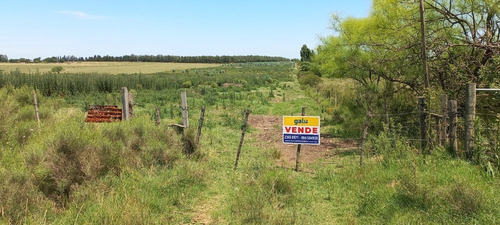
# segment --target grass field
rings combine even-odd
[[[181,70],[197,68],[207,68],[220,66],[220,64],[208,64],[186,63],[165,63],[143,62],[69,62],[65,63],[0,63],[0,69],[6,72],[19,70],[24,73],[36,73],[37,71],[41,73],[50,72],[53,67],[60,66],[64,69],[61,73],[96,73],[117,74],[128,73],[126,74],[143,73],[153,73],[177,70]]]
[[[357,144],[328,136],[331,130],[342,130],[335,114],[353,114],[342,110],[355,96],[356,92],[351,81],[342,79],[324,79],[318,89],[301,86],[295,78],[296,71],[291,64],[261,65],[248,64],[235,68],[227,67],[212,74],[200,69],[200,74],[181,72],[153,75],[152,83],[183,83],[189,81],[189,85],[166,86],[156,85],[127,85],[134,96],[134,117],[128,121],[105,124],[84,123],[87,105],[102,104],[121,105],[120,88],[87,88],[91,91],[65,91],[59,89],[72,88],[68,79],[76,79],[80,74],[37,76],[39,83],[54,83],[58,88],[40,85],[37,90],[41,124],[37,124],[33,110],[33,87],[26,85],[31,77],[16,73],[6,74],[4,78],[18,83],[6,82],[0,89],[0,200],[0,224],[499,224],[500,220],[500,183],[497,176],[488,176],[483,169],[448,154],[444,148],[438,148],[425,158],[396,132],[371,132],[367,141],[367,152],[364,166],[360,168]],[[322,146],[302,146],[300,173],[292,170],[295,160],[296,146],[284,146],[280,139],[282,127],[278,119],[285,115],[299,115],[303,105],[307,108],[307,115],[321,115]],[[137,82],[149,79],[148,75],[97,75],[96,82],[78,83],[74,85],[112,86],[116,78]],[[180,91],[187,91],[190,126],[183,135],[168,125],[181,122]],[[238,168],[234,169],[236,152],[241,136],[244,109],[251,109],[248,129],[241,151]],[[200,145],[193,144],[202,105],[206,107]],[[353,115],[345,122],[354,131],[362,126]],[[155,124],[156,107],[161,111],[160,125]],[[45,88],[52,89],[52,95],[42,95]],[[229,82],[244,85],[224,87]]]

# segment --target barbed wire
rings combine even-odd
[[[369,116],[374,117],[380,117],[393,116],[408,115],[418,114],[418,112],[400,112],[402,113],[397,113],[381,114],[372,114]]]
[[[363,140],[363,138],[348,137],[336,136],[329,136],[325,137],[321,137],[324,138],[330,138],[335,139],[350,140]]]
[[[484,113],[475,113],[476,115],[485,116],[492,116],[497,117],[500,115],[498,114]]]

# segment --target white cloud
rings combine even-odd
[[[71,16],[78,19],[93,20],[98,20],[107,18],[105,16],[95,15],[94,15],[79,11],[60,11],[60,13],[66,15]]]

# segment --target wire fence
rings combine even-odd
[[[413,110],[411,111],[406,111],[379,113],[370,114],[369,135],[365,141],[370,141],[379,137],[381,133],[386,133],[391,134],[384,136],[384,140],[389,141],[406,143],[412,146],[419,147],[425,142],[432,147],[440,145],[443,143],[449,144],[450,136],[450,117],[448,109],[443,116],[443,110],[428,110],[424,111],[426,118],[426,138],[423,138],[421,133],[422,125],[420,119],[421,112]],[[481,135],[481,147],[495,149],[499,148],[500,138],[500,113],[482,112],[475,112],[476,121],[480,121],[479,126],[475,124],[476,133]],[[462,108],[457,110],[456,114],[457,120],[455,137],[459,143],[464,142],[466,133],[465,128],[465,109]],[[328,137],[339,139],[361,142],[365,139],[361,136],[350,136],[334,135]],[[446,127],[442,126],[443,118],[446,119]],[[441,131],[446,128],[446,132]],[[479,138],[475,137],[475,142]]]

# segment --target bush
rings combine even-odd
[[[119,169],[118,165],[120,153],[120,149],[106,139],[98,139],[98,135],[93,135],[86,130],[77,129],[77,123],[64,128],[47,147],[46,165],[49,172],[42,180],[40,189],[45,190],[45,194],[60,203],[65,203],[69,198],[72,191],[86,180],[93,180],[109,171]],[[94,141],[99,140],[99,142]]]
[[[192,82],[190,81],[186,81],[182,83],[181,87],[184,88],[191,88],[192,86]]]
[[[300,78],[299,79],[299,83],[304,86],[317,87],[322,81],[320,77],[311,73],[308,73],[308,74]]]
[[[52,68],[51,71],[51,72],[58,73],[58,74],[64,70],[65,69],[61,66],[56,66]]]
[[[184,132],[185,132],[182,137],[183,147],[183,152],[189,155],[198,155],[199,157],[198,147],[195,142],[196,137],[194,129],[185,129]]]

